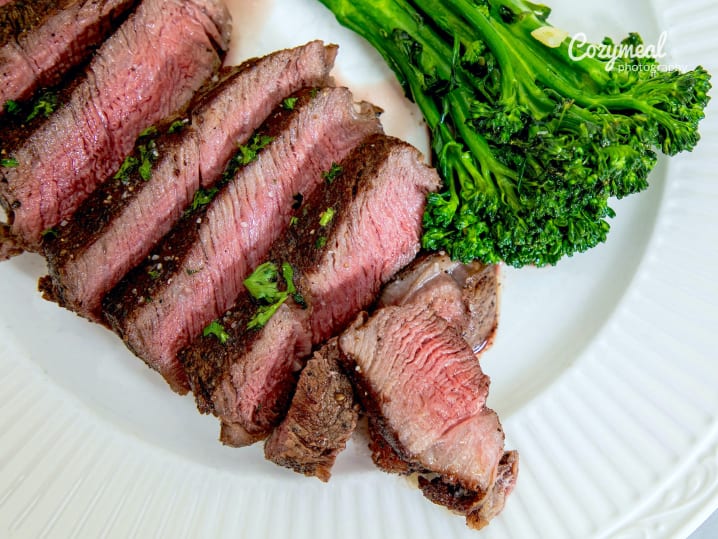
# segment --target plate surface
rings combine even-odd
[[[718,181],[718,103],[713,103],[702,126],[703,140],[694,153],[662,161],[652,175],[650,191],[613,205],[617,212],[607,244],[548,269],[504,270],[501,324],[495,345],[483,356],[482,365],[493,380],[489,404],[498,411],[507,434],[507,447],[520,450],[520,478],[504,512],[480,535],[465,528],[463,520],[428,502],[405,480],[375,471],[364,445],[354,442],[339,458],[329,486],[265,463],[259,446],[238,450],[219,445],[215,419],[197,414],[192,399],[177,397],[110,333],[40,299],[35,284],[44,271],[42,259],[27,254],[0,266],[0,537],[131,537],[454,538],[662,538],[687,536],[718,504],[718,355],[713,337],[718,326]],[[374,50],[339,25],[317,0],[229,0],[235,23],[231,63],[318,38],[341,45],[334,78],[386,110],[383,120],[388,133],[405,138],[426,152],[427,138],[416,109],[402,98],[401,90]],[[636,29],[648,43],[657,43],[665,30],[667,63],[688,68],[700,64],[718,75],[718,7],[713,0],[651,1],[606,0],[578,8],[568,0],[552,0],[553,24],[598,40],[607,34],[617,39]]]

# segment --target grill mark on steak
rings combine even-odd
[[[29,98],[38,88],[57,85],[66,72],[85,61],[136,4],[137,0],[63,0],[59,1],[36,0],[17,3],[0,8],[0,115],[7,100],[23,100]]]
[[[19,164],[14,167],[0,167],[0,197],[4,201],[12,234],[30,250],[38,250],[42,232],[68,218],[85,198],[118,167],[133,147],[139,132],[187,105],[191,97],[219,66],[221,59],[215,44],[226,47],[229,34],[229,14],[220,0],[144,0],[133,14],[100,47],[85,72],[84,78],[73,90],[68,100],[17,146],[4,148]]]
[[[370,317],[362,316],[339,338],[340,361],[355,387],[370,420],[375,464],[390,471],[402,473],[417,472],[427,477],[420,483],[427,497],[467,516],[467,525],[480,527],[501,510],[505,498],[513,487],[518,467],[517,454],[504,452],[504,435],[496,413],[486,407],[489,379],[481,370],[472,350],[445,320],[421,305],[381,308]]]
[[[106,317],[131,350],[162,374],[174,390],[185,393],[189,386],[184,372],[177,358],[179,350],[190,343],[210,321],[220,316],[234,303],[243,287],[242,281],[266,256],[273,241],[286,231],[292,212],[293,197],[298,193],[309,195],[322,180],[321,173],[330,168],[332,162],[340,160],[367,134],[381,130],[376,108],[366,103],[356,105],[347,88],[326,88],[301,92],[294,111],[278,110],[259,132],[274,139],[258,153],[256,159],[240,169],[234,179],[225,186],[205,209],[185,219],[161,242],[148,262],[133,270],[105,299],[103,304]],[[153,259],[158,260],[163,266],[159,269]],[[151,276],[154,267],[159,274]]]
[[[145,182],[136,172],[128,181],[109,180],[90,195],[65,226],[59,227],[57,236],[49,236],[43,243],[50,275],[40,283],[46,297],[96,322],[102,322],[101,302],[104,295],[149,254],[152,248],[177,222],[199,187],[209,188],[218,180],[238,144],[245,144],[253,133],[283,99],[301,88],[328,84],[337,46],[324,46],[321,41],[314,41],[300,47],[276,52],[262,58],[250,60],[238,67],[221,73],[219,82],[192,108],[191,123],[178,134],[164,134],[156,140],[160,156],[153,167],[151,179]]]
[[[281,318],[275,314],[266,326],[258,330],[246,330],[255,308],[246,291],[221,319],[229,337],[225,345],[210,337],[201,337],[179,354],[201,411],[216,413],[222,424],[220,439],[229,445],[250,443],[265,438],[285,413],[297,371],[309,355],[312,344],[317,344],[337,333],[361,310],[373,301],[382,285],[413,258],[419,250],[422,217],[427,193],[440,185],[436,171],[423,164],[420,153],[408,144],[384,135],[371,135],[341,163],[342,172],[331,184],[307,197],[295,223],[284,237],[274,245],[267,258],[277,264],[288,263],[294,268],[294,283],[306,302],[306,310],[288,300]],[[323,226],[319,223],[328,207],[334,210],[334,217]],[[284,343],[278,353],[277,342]]]
[[[414,261],[384,288],[378,302],[378,307],[393,305],[401,306],[412,303],[423,305],[433,310],[459,332],[477,354],[491,345],[498,323],[499,286],[498,265],[485,265],[477,261],[466,264],[451,260],[449,256],[443,253],[425,253]]]
[[[308,476],[314,476],[325,482],[331,478],[331,470],[338,454],[344,449],[356,426],[358,418],[358,404],[355,400],[351,384],[338,365],[338,349],[336,339],[332,339],[314,354],[302,371],[288,414],[267,440],[264,449],[265,457],[277,464]]]

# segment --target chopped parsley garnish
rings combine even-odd
[[[295,226],[298,222],[299,220],[297,216],[292,216],[290,219],[289,224],[290,228],[292,226]]]
[[[41,236],[44,238],[56,238],[58,235],[58,231],[54,228],[51,227],[42,231]]]
[[[247,144],[238,146],[238,150],[228,164],[225,170],[221,181],[224,183],[229,182],[236,174],[240,167],[247,165],[256,159],[258,152],[272,142],[274,137],[259,134],[255,134],[251,140]]]
[[[113,177],[113,179],[118,179],[124,182],[128,180],[132,172],[138,167],[139,163],[138,159],[132,155],[128,155],[123,162],[118,170]]]
[[[333,207],[328,207],[325,211],[321,213],[319,222],[320,226],[325,227],[331,222],[335,215],[335,211]]]
[[[156,126],[152,125],[140,132],[139,137],[140,138],[153,137],[157,135],[158,134],[158,130]]]
[[[18,163],[17,159],[10,157],[12,158],[4,158],[0,159],[0,166],[7,168],[14,168],[19,166],[19,161]]]
[[[17,115],[21,110],[21,107],[18,102],[17,102],[13,100],[7,100],[4,105],[4,108],[6,112],[13,115]]]
[[[229,334],[225,330],[225,329],[217,320],[213,320],[210,324],[205,327],[202,334],[206,337],[211,335],[218,339],[221,344],[225,344],[229,338]]]
[[[210,203],[215,196],[219,191],[219,187],[212,187],[207,189],[201,188],[196,191],[194,195],[192,203],[189,211],[193,211],[197,209]]]
[[[126,157],[119,169],[112,178],[127,183],[131,175],[136,171],[144,181],[149,181],[151,177],[153,163],[158,159],[159,155],[156,143],[153,137],[158,133],[156,127],[152,126],[143,131],[138,138],[134,152]],[[144,139],[149,139],[145,142],[139,143]]]
[[[167,130],[167,134],[171,134],[179,132],[189,123],[189,119],[184,118],[173,121]]]
[[[315,242],[315,246],[318,250],[322,248],[326,245],[327,241],[327,240],[326,236],[319,236]]]
[[[273,139],[273,137],[264,135],[255,134],[249,143],[245,145],[238,146],[239,160],[240,165],[247,165],[256,159],[258,152],[269,144]]]
[[[282,107],[287,110],[294,110],[295,107],[298,100],[298,97],[289,97],[285,99],[284,99],[282,103]]]
[[[157,269],[149,269],[147,273],[152,280],[155,280],[159,278],[161,274],[161,271]]]
[[[247,329],[254,329],[263,327],[280,307],[290,296],[301,306],[306,306],[305,300],[298,292],[294,283],[294,272],[292,266],[285,261],[281,267],[281,275],[285,284],[285,290],[279,290],[280,278],[279,280],[280,270],[274,262],[267,262],[258,266],[254,272],[243,282],[249,293],[259,304],[256,312],[247,325]]]
[[[329,185],[340,175],[343,170],[341,166],[336,163],[332,163],[331,167],[328,171],[324,172],[322,176]]]
[[[58,102],[58,98],[56,94],[52,92],[45,92],[37,98],[33,105],[33,107],[26,119],[28,122],[42,115],[48,117],[53,113],[57,106]]]
[[[260,305],[255,314],[250,320],[247,325],[247,329],[258,329],[264,326],[271,318],[287,298],[285,296],[282,300],[272,304]]]

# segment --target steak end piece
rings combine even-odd
[[[384,288],[378,302],[379,307],[394,305],[420,304],[430,308],[455,328],[473,349],[476,354],[490,347],[498,325],[500,291],[499,284],[499,267],[495,265],[485,265],[477,261],[466,264],[453,260],[444,253],[423,253]]]
[[[482,371],[472,349],[444,319],[422,305],[411,304],[400,307],[390,306],[378,310],[370,317],[362,314],[339,339],[340,363],[353,383],[370,421],[371,446],[374,462],[390,473],[419,473],[421,487],[427,498],[466,516],[469,527],[481,527],[502,510],[507,495],[512,491],[518,469],[518,454],[504,451],[504,434],[496,413],[485,405],[490,380]]]
[[[332,467],[338,454],[344,449],[356,426],[358,418],[358,405],[355,401],[351,384],[341,370],[337,362],[339,353],[336,339],[332,339],[314,354],[302,371],[289,411],[284,419],[267,440],[264,447],[265,458],[307,476],[314,476],[325,482],[330,479]]]

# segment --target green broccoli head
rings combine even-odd
[[[462,261],[504,262],[514,266],[555,264],[563,257],[583,252],[606,240],[610,228],[609,221],[614,215],[609,201],[646,190],[660,149],[666,156],[693,149],[699,141],[698,127],[709,99],[710,76],[702,67],[686,72],[663,70],[655,58],[629,54],[600,57],[589,54],[572,55],[567,38],[550,43],[539,40],[537,34],[562,35],[550,30],[548,7],[523,0],[385,0],[370,3],[345,0],[322,0],[342,23],[366,37],[394,69],[408,96],[416,102],[430,127],[435,164],[444,181],[444,191],[429,196],[424,221],[423,247],[443,251]],[[634,32],[618,44],[607,38],[600,45],[609,50],[636,51],[643,41]],[[578,44],[574,52],[587,53],[594,45]]]

